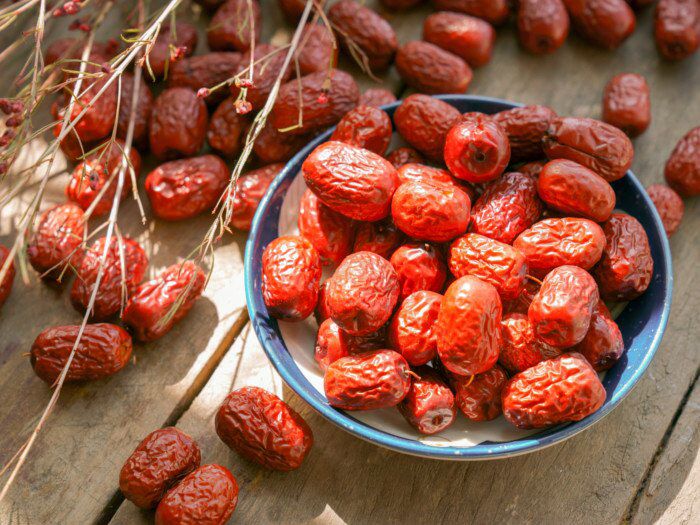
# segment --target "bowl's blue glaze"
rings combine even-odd
[[[248,310],[256,333],[268,357],[286,383],[325,418],[351,433],[372,443],[404,453],[439,459],[486,459],[507,457],[537,450],[562,441],[589,427],[612,411],[639,381],[658,348],[668,320],[672,294],[672,269],[669,245],[659,216],[641,184],[631,172],[612,184],[617,196],[617,207],[637,218],[644,227],[648,235],[654,262],[654,276],[644,296],[628,304],[616,320],[622,332],[627,351],[620,360],[606,375],[603,382],[607,392],[607,398],[602,408],[592,415],[578,422],[553,428],[514,441],[497,443],[485,442],[469,447],[437,447],[401,437],[373,428],[355,419],[349,414],[329,406],[323,395],[314,388],[303,375],[288,352],[275,319],[269,317],[261,293],[261,262],[263,249],[278,236],[278,223],[281,205],[287,190],[306,157],[316,146],[330,138],[330,130],[311,142],[291,160],[274,181],[257,210],[246,246],[245,261],[245,281]],[[457,95],[440,97],[463,112],[476,111],[490,114],[520,105],[507,101],[484,97]],[[392,116],[399,102],[383,107]]]

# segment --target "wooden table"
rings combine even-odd
[[[405,456],[369,445],[326,422],[285,387],[265,357],[246,319],[242,263],[245,235],[229,235],[217,249],[211,284],[190,315],[162,340],[136,349],[134,363],[111,379],[80,386],[68,386],[0,512],[1,524],[150,523],[153,516],[124,501],[117,488],[119,468],[140,439],[155,428],[175,424],[198,439],[204,463],[218,462],[232,469],[241,486],[239,505],[232,521],[239,523],[609,523],[699,523],[700,463],[698,459],[700,389],[696,385],[699,365],[700,313],[700,217],[697,200],[686,201],[686,221],[672,241],[676,283],[669,326],[659,351],[644,378],[624,402],[598,425],[566,442],[529,455],[506,460],[465,463],[439,462]],[[595,49],[574,36],[553,56],[535,57],[520,51],[512,27],[500,28],[495,55],[490,65],[476,71],[469,93],[550,105],[560,114],[598,117],[603,86],[613,74],[628,71],[645,74],[652,89],[653,124],[635,143],[634,173],[646,184],[661,181],[664,162],[677,140],[700,120],[700,55],[677,65],[659,60],[651,35],[651,10],[640,15],[636,34],[614,53]],[[0,313],[0,386],[4,399],[0,411],[2,463],[24,442],[50,396],[50,391],[32,372],[26,353],[38,332],[49,325],[78,322],[80,317],[70,306],[67,292],[43,286],[32,273],[27,286],[18,279],[11,297]],[[240,459],[219,441],[212,426],[215,409],[233,387],[257,385],[277,391],[306,417],[314,432],[317,443],[301,470],[286,474],[266,471]],[[151,255],[152,274],[196,246],[211,218],[203,217],[188,225],[155,222],[144,231],[132,202],[123,207],[124,230],[143,241]],[[422,19],[429,10],[421,9],[389,17],[403,42],[420,37]],[[263,1],[265,35],[281,41],[289,35],[273,0]],[[12,239],[16,215],[9,209],[0,211],[0,243]],[[55,178],[46,201],[61,201],[65,175]],[[399,96],[405,91],[394,72],[387,75],[384,83]]]

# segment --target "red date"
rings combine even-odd
[[[263,164],[268,164],[286,161],[290,159],[310,141],[312,137],[307,135],[295,135],[288,133],[279,132],[270,122],[267,122],[254,141],[253,150],[258,160]]]
[[[528,161],[543,158],[544,154],[542,140],[546,133],[552,120],[558,116],[550,107],[538,105],[528,105],[507,110],[496,113],[492,117],[501,127],[508,137],[511,153],[510,162]]]
[[[667,186],[659,184],[653,184],[647,188],[647,192],[658,212],[661,218],[666,233],[669,238],[677,231],[681,224],[685,208],[682,198],[674,190]]]
[[[228,0],[219,7],[211,19],[207,31],[207,38],[210,49],[215,50],[223,50],[245,51],[250,48],[252,43],[259,41],[262,27],[262,18],[259,4],[257,0]]]
[[[614,49],[618,47],[633,33],[636,26],[636,19],[634,13],[625,0],[563,0],[576,30],[585,38],[596,45],[609,49]]]
[[[436,9],[443,11],[450,11],[459,12],[481,18],[495,25],[499,25],[507,20],[509,13],[508,0],[433,0],[433,4]]]
[[[343,215],[334,211],[322,203],[314,193],[307,189],[301,200],[298,222],[299,231],[302,236],[311,242],[318,252],[321,259],[322,264],[337,266],[351,251],[353,242],[354,222]]]
[[[387,160],[392,163],[397,170],[402,166],[411,163],[423,164],[424,160],[421,154],[411,147],[399,147],[386,156]]]
[[[598,372],[610,369],[619,359],[625,351],[623,338],[618,326],[611,316],[609,311],[603,302],[599,301],[593,313],[589,329],[582,341],[571,350],[581,353],[593,367]]]
[[[235,158],[241,151],[250,123],[250,119],[245,115],[241,115],[235,110],[235,98],[231,97],[221,102],[212,115],[207,130],[207,140],[210,146],[219,153],[226,158]]]
[[[165,24],[161,27],[154,43],[147,51],[144,69],[150,76],[151,72],[156,78],[162,78],[166,73],[172,61],[172,49],[176,49],[186,57],[193,54],[197,45],[198,37],[196,28],[191,24],[184,22],[177,22],[174,27],[170,24]]]
[[[437,320],[441,305],[442,298],[440,294],[430,291],[417,291],[405,298],[394,315],[389,326],[389,343],[390,347],[401,354],[411,366],[416,366],[424,365],[436,357],[437,353]]]
[[[454,12],[439,12],[430,15],[425,19],[423,27],[423,39],[442,48],[443,49],[460,57],[473,67],[479,67],[488,63],[492,55],[496,34],[491,24],[479,18]]]
[[[518,34],[521,45],[528,51],[535,54],[547,54],[556,51],[565,41],[569,33],[570,19],[562,0],[520,0],[517,15]]]
[[[683,197],[692,197],[700,194],[700,126],[690,130],[685,136],[680,139],[666,162],[664,175],[667,183]]]
[[[439,432],[447,428],[454,422],[456,414],[455,401],[453,393],[435,371],[426,365],[415,370],[419,378],[413,380],[409,392],[403,400],[397,407],[399,411],[409,423],[422,434],[431,435]]]
[[[561,355],[561,350],[538,339],[527,315],[520,313],[514,313],[505,316],[502,320],[501,329],[503,340],[499,356],[499,363],[511,373],[521,372],[536,365],[542,361]]]
[[[502,412],[501,399],[501,393],[508,379],[504,370],[500,366],[496,365],[487,371],[468,377],[451,375],[451,383],[455,391],[455,401],[457,406],[467,419],[478,422],[496,419]]]
[[[383,326],[376,332],[367,335],[355,336],[349,334],[343,330],[330,318],[327,318],[320,323],[314,353],[314,357],[320,368],[325,372],[329,365],[338,359],[350,355],[359,354],[382,349],[386,347],[386,331]]]
[[[196,92],[202,88],[215,88],[235,75],[242,61],[241,53],[231,52],[213,52],[180,60],[172,64],[168,77],[168,87],[187,87]],[[207,103],[215,105],[226,98],[226,88],[219,87],[211,92],[205,99]]]
[[[253,72],[252,77],[252,86],[246,88],[246,100],[252,104],[252,110],[260,110],[267,100],[274,84],[285,62],[286,51],[270,44],[259,44],[244,53],[238,68],[237,79],[251,80],[250,68],[252,63]],[[290,79],[292,71],[290,67],[282,73],[281,81],[285,82]],[[240,90],[235,81],[231,86],[232,95],[237,98],[240,96]]]
[[[700,6],[696,0],[660,0],[657,4],[655,13],[654,32],[657,47],[661,55],[668,60],[681,60],[694,54],[700,46]]]
[[[651,120],[650,96],[648,84],[643,76],[631,73],[615,75],[606,85],[603,96],[603,120],[607,123],[617,127],[631,137],[639,135],[647,129]]]
[[[363,222],[358,225],[355,236],[353,248],[353,252],[365,251],[375,253],[388,260],[397,247],[401,245],[405,238],[404,234],[398,229],[390,218],[373,222]]]
[[[417,290],[427,290],[436,292],[442,290],[446,276],[446,269],[442,255],[436,247],[426,243],[411,243],[399,247],[392,255],[390,261],[397,273],[401,287],[400,302]]]
[[[244,231],[250,230],[254,215],[259,204],[271,183],[280,171],[285,167],[283,163],[272,164],[253,170],[241,175],[236,182],[232,207],[231,220],[230,224],[237,229]]]
[[[340,120],[331,136],[331,140],[343,142],[357,147],[364,148],[379,155],[384,155],[391,141],[392,131],[391,120],[386,112],[376,107],[360,105],[350,111]]]
[[[149,138],[150,147],[153,154],[160,159],[168,159],[195,155],[201,148],[204,142],[207,127],[208,117],[206,105],[204,101],[198,98],[193,90],[183,87],[165,89],[156,99],[150,119]]]
[[[430,94],[449,93],[464,93],[471,82],[473,75],[471,68],[463,59],[431,43],[422,41],[411,41],[399,48],[396,57],[396,67],[399,74],[404,81],[419,92]]]
[[[337,64],[338,54],[337,45],[335,45],[332,33],[327,26],[321,23],[310,23],[305,26],[296,56],[302,76],[319,71],[323,71],[327,68],[334,68]]]
[[[381,88],[371,88],[364,91],[360,97],[358,104],[376,107],[378,108],[382,106],[394,103],[397,100],[395,95],[389,90]]]

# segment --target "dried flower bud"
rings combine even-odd
[[[10,100],[6,98],[1,98],[0,101],[0,111],[5,114],[8,115],[12,113],[14,113],[13,106],[13,102]]]
[[[55,17],[61,17],[65,15],[66,14],[62,7],[61,7],[54,9],[52,12],[52,16]]]
[[[0,176],[4,175],[8,170],[8,163],[4,161],[1,161],[0,164]]]
[[[177,47],[170,45],[170,62],[176,62],[180,60],[185,57],[187,50],[187,46],[181,46]]]
[[[0,147],[4,147],[8,145],[12,140],[15,136],[15,133],[13,129],[7,129],[1,137],[0,135]]]
[[[208,88],[203,87],[203,88],[198,89],[197,93],[197,97],[201,99],[203,99],[209,96],[211,92]]]
[[[83,22],[78,25],[78,29],[83,32],[87,32],[86,33],[91,31],[91,26],[88,24]]]
[[[252,80],[248,78],[242,78],[236,77],[234,81],[235,86],[238,88],[251,88],[255,85],[254,84]]]
[[[101,71],[106,74],[110,74],[112,73],[112,69],[111,65],[107,62],[101,64]]]
[[[15,114],[24,112],[24,105],[23,101],[19,100],[16,100],[11,103],[11,108],[10,112]]]
[[[236,113],[242,115],[249,113],[252,109],[252,105],[249,101],[245,100],[237,100],[234,105]]]
[[[14,128],[19,126],[22,122],[22,118],[18,115],[14,115],[10,117],[5,121],[5,125],[9,128]]]
[[[64,3],[64,4],[62,8],[65,14],[68,15],[72,15],[76,13],[80,10],[80,5],[76,2],[71,1]]]
[[[327,104],[329,100],[327,94],[327,90],[323,89],[322,91],[317,98],[317,102],[320,104]]]

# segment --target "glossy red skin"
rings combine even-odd
[[[425,19],[423,27],[423,39],[441,48],[462,58],[472,67],[479,67],[488,63],[491,58],[496,36],[495,30],[489,23],[479,18],[454,12],[438,12],[430,15]]]
[[[36,271],[40,273],[42,277],[51,280],[58,280],[66,264],[76,267],[79,263],[83,253],[82,245],[86,226],[83,210],[72,202],[52,207],[42,214],[35,228],[34,233],[27,247],[27,254],[29,261]]]
[[[457,279],[466,275],[471,275],[495,286],[498,292],[503,300],[516,298],[520,293],[524,285],[527,272],[527,264],[523,255],[511,246],[475,233],[467,233],[454,241],[450,247],[448,262],[450,271]]]
[[[613,320],[609,311],[603,302],[599,301],[593,313],[589,329],[582,341],[571,350],[581,353],[596,371],[600,372],[610,369],[619,359],[625,351],[623,338],[617,323]]]
[[[658,51],[665,58],[669,60],[681,60],[694,54],[700,46],[700,5],[695,0],[660,0],[657,4],[655,13],[654,34]]]
[[[552,120],[558,116],[550,107],[539,105],[527,105],[529,106],[518,107],[496,113],[491,117],[498,123],[508,136],[511,154],[510,162],[530,161],[544,157],[542,140]]]
[[[449,170],[455,177],[473,183],[481,183],[490,181],[495,179],[503,173],[510,159],[510,145],[508,137],[502,127],[490,118],[476,118],[466,117],[452,127],[446,137],[444,152],[445,162]]]
[[[543,210],[543,205],[537,193],[536,177],[517,172],[508,172],[486,186],[484,193],[476,200],[471,211],[471,227],[474,232],[510,245],[518,235],[531,226],[540,218]]]
[[[201,148],[204,142],[207,128],[208,116],[205,102],[197,97],[193,90],[184,87],[166,88],[156,99],[149,123],[149,140],[151,152],[160,159],[170,159],[195,155]]]
[[[128,333],[116,325],[103,323],[86,325],[65,379],[66,382],[76,382],[96,380],[111,376],[125,367],[129,360],[132,350],[132,340]],[[30,353],[30,362],[37,376],[48,384],[53,385],[58,379],[69,357],[79,333],[80,325],[69,325],[48,328],[41,332],[32,345]]]
[[[271,316],[280,319],[288,321],[301,321],[310,315],[316,306],[318,298],[319,285],[321,276],[321,262],[318,252],[309,241],[299,236],[282,236],[273,241],[264,249],[262,261],[262,292],[265,303]]]
[[[509,9],[507,0],[433,0],[432,3],[437,10],[459,12],[481,18],[495,25],[499,25],[507,20],[509,13]]]
[[[228,0],[219,7],[211,19],[207,31],[207,38],[210,49],[225,51],[229,50],[238,51],[247,51],[251,46],[251,42],[259,42],[262,26],[262,18],[259,4],[257,0]],[[249,10],[249,4],[253,8]]]
[[[400,231],[390,218],[379,221],[361,223],[357,226],[353,248],[352,252],[366,251],[378,254],[388,260],[392,254],[402,243],[405,239],[405,235]]]
[[[397,170],[401,167],[407,164],[424,164],[424,157],[414,149],[410,147],[400,147],[387,154],[386,158]]]
[[[374,221],[387,217],[391,207],[392,197],[398,186],[398,179],[395,168],[386,160],[373,152],[337,141],[329,141],[320,145],[311,152],[302,165],[302,173],[307,186],[330,208],[350,218],[365,221]]]
[[[155,525],[183,525],[187,524],[210,525],[220,525],[228,522],[237,505],[239,488],[235,478],[227,468],[218,465],[211,464],[200,467],[186,476],[182,481],[168,492],[158,505],[155,515]]]
[[[544,279],[528,310],[528,316],[537,337],[542,341],[557,348],[569,348],[581,342],[587,333],[590,323],[592,314],[599,300],[598,286],[592,276],[584,270],[576,266],[567,265],[552,270]]]
[[[392,135],[392,127],[391,120],[386,112],[373,106],[359,105],[351,110],[340,120],[331,136],[331,140],[338,141],[369,150],[379,155],[384,155],[389,145]]]
[[[263,164],[268,164],[281,162],[289,160],[311,140],[312,136],[306,135],[293,135],[289,133],[281,133],[269,122],[267,122],[254,141],[253,150],[258,160]]]
[[[423,94],[414,94],[405,98],[394,114],[394,123],[398,132],[408,143],[431,160],[442,161],[445,138],[452,125],[459,120],[461,116],[458,110],[444,101]]]
[[[246,90],[246,100],[252,104],[253,110],[260,110],[266,102],[285,61],[286,51],[269,44],[261,43],[250,49],[244,53],[238,67],[237,74],[241,79],[250,79],[249,67],[253,60],[253,85]],[[293,68],[287,68],[282,76],[281,83],[287,82],[291,77]],[[233,97],[239,97],[240,89],[233,83],[230,88]]]
[[[418,290],[426,290],[436,292],[442,290],[446,276],[446,268],[443,256],[439,249],[427,243],[411,243],[400,246],[392,255],[390,261],[397,273],[401,288],[399,301],[403,301],[407,297]]]
[[[599,222],[604,222],[609,218],[615,207],[616,199],[614,190],[606,180],[593,171],[575,162],[564,159],[556,159],[547,163],[543,168],[538,178],[537,187],[538,194],[548,207],[568,215],[583,217]]]
[[[396,102],[397,98],[391,91],[381,88],[370,88],[365,90],[360,97],[358,104],[363,105],[378,107]]]
[[[543,139],[544,152],[550,160],[560,158],[571,160],[583,165],[597,173],[609,182],[622,178],[632,163],[634,151],[631,141],[622,131],[615,127],[597,120],[586,118],[565,117],[553,119]]]
[[[324,389],[327,400],[331,406],[345,410],[372,410],[395,406],[405,398],[409,391],[411,384],[410,369],[404,358],[398,353],[391,350],[380,350],[364,354],[344,357],[330,364],[324,376]]]
[[[271,124],[278,130],[284,130],[293,135],[303,135],[321,130],[336,123],[350,110],[356,106],[360,95],[359,89],[353,77],[344,71],[337,69],[332,69],[330,73],[330,87],[328,83],[329,72],[325,70],[303,76],[300,81],[292,79],[281,86],[270,117]],[[302,121],[299,123],[299,108],[300,104],[302,109]],[[300,103],[299,90],[301,90],[301,104]]]
[[[325,70],[329,67],[337,67],[338,51],[333,44],[333,37],[327,26],[322,23],[310,23],[305,26],[296,56],[302,76],[303,75]]]
[[[267,468],[282,471],[290,471],[299,468],[314,443],[313,433],[303,418],[284,401],[272,393],[257,387],[244,387],[230,393],[219,408],[215,421],[216,431],[221,440],[230,448],[243,457]]]
[[[244,231],[250,230],[252,222],[256,209],[271,183],[279,172],[284,168],[284,164],[280,163],[272,164],[253,170],[241,175],[236,182],[231,219],[230,225],[238,229]]]
[[[336,266],[350,253],[353,245],[355,225],[352,220],[324,205],[312,191],[307,189],[304,194],[301,201],[298,219],[298,224],[300,235],[310,241],[319,253],[322,264]]]
[[[519,40],[523,48],[534,54],[547,54],[552,53],[561,47],[569,34],[570,22],[568,14],[562,0],[519,0],[519,6],[517,12],[517,23]]]
[[[124,496],[138,507],[146,509],[154,508],[169,489],[175,485],[185,476],[200,466],[201,453],[198,445],[191,437],[175,427],[165,427],[152,432],[143,439],[125,462],[120,472],[119,481],[120,490]]]
[[[191,56],[194,52],[196,48],[198,40],[197,30],[194,26],[186,22],[177,22],[174,31],[169,23],[162,26],[153,46],[149,50],[147,56],[147,61],[144,66],[144,73],[150,76],[151,71],[156,78],[161,78],[165,75],[166,69],[170,68],[171,47],[176,48],[184,48],[184,57]]]
[[[519,235],[513,243],[513,247],[518,250],[525,256],[529,269],[536,274],[541,276],[560,266],[567,265],[575,265],[587,270],[591,268],[600,260],[605,244],[605,235],[602,228],[597,224],[587,219],[575,218],[550,218],[538,222],[530,228]]]
[[[153,95],[144,78],[142,73],[136,103],[136,107],[133,113],[134,118],[133,141],[134,145],[142,149],[146,147],[148,143],[148,127],[154,101]],[[132,100],[135,82],[134,75],[129,72],[123,72],[121,79],[121,96],[117,124],[117,137],[123,140],[126,139],[130,121],[132,114]]]
[[[73,129],[83,143],[95,142],[107,136],[112,132],[117,115],[117,102],[118,94],[116,82],[110,84],[98,98],[98,93],[102,90],[107,80],[107,76],[95,79],[85,79],[81,88],[81,94],[73,104],[70,118],[74,120],[81,114],[86,107],[89,108],[75,125]],[[69,108],[69,99],[67,95],[63,98],[64,106],[58,110],[59,129],[62,123],[65,111]]]
[[[146,176],[145,189],[149,199],[153,213],[159,218],[170,221],[177,221],[191,218],[205,211],[213,209],[228,185],[230,176],[226,164],[218,157],[214,155],[201,156],[172,161],[162,164]]]
[[[326,280],[320,285],[318,299],[316,307],[314,311],[314,316],[316,320],[318,325],[321,325],[326,319],[330,318],[330,312],[327,305],[327,287],[328,281]]]
[[[454,395],[448,386],[432,368],[424,366],[415,369],[415,373],[421,378],[413,380],[409,392],[403,400],[397,407],[399,411],[409,423],[420,433],[426,435],[435,434],[447,428],[455,421],[456,411]]]
[[[426,364],[437,356],[437,320],[443,296],[432,291],[422,290],[413,293],[404,299],[392,318],[389,328],[388,339],[390,347],[401,354],[411,366],[418,366]]]
[[[430,94],[451,93],[464,93],[471,82],[473,75],[471,68],[462,58],[428,42],[414,40],[401,46],[396,53],[396,67],[399,74],[404,81],[418,92]]]
[[[123,322],[128,326],[136,339],[145,342],[156,340],[169,332],[173,326],[185,317],[203,291],[206,279],[204,272],[195,264],[190,261],[184,261],[170,266],[154,279],[141,284],[134,292],[129,299],[122,315]],[[166,323],[164,320],[176,303],[179,305],[174,313]]]
[[[653,184],[648,187],[646,191],[654,204],[661,218],[666,233],[669,238],[677,231],[681,224],[685,208],[682,198],[670,187],[660,184]]]
[[[10,294],[15,276],[15,271],[14,264],[11,260],[2,280],[0,280],[0,308],[4,304]],[[10,252],[11,251],[4,246],[0,244],[0,273],[2,270]]]
[[[112,236],[103,267],[103,272],[91,316],[92,320],[105,320],[119,312],[129,294],[133,293],[145,275],[148,264],[148,259],[144,250],[136,241],[123,236],[120,241],[116,236]],[[86,251],[76,273],[76,277],[71,290],[71,301],[76,310],[83,312],[87,309],[96,282],[106,243],[106,237],[101,237]]]
[[[417,163],[407,163],[397,169],[397,174],[401,183],[412,182],[410,181],[433,183],[441,183],[452,184],[456,182],[447,170]]]
[[[466,418],[472,421],[490,421],[502,414],[501,399],[501,393],[508,379],[505,371],[497,364],[487,371],[471,376],[458,376],[451,373],[451,383],[455,393],[455,401],[456,405]]]
[[[394,195],[391,206],[392,217],[396,226],[409,236],[419,240],[438,242],[450,241],[465,232],[469,223],[470,200],[467,194],[453,184],[418,182],[414,181],[401,184]]]
[[[314,357],[319,366],[324,372],[331,363],[342,357],[374,351],[386,348],[387,342],[385,326],[381,328],[376,332],[361,336],[353,336],[344,331],[331,318],[327,318],[320,323],[314,350]]]
[[[83,210],[87,210],[93,203],[108,182],[109,186],[92,211],[92,216],[104,215],[110,211],[116,194],[119,174],[124,156],[125,143],[120,139],[116,139],[116,143],[112,143],[99,151],[89,155],[79,164],[74,169],[65,191],[67,198],[80,206]],[[133,169],[133,177],[138,180],[141,167],[141,158],[136,148],[131,148],[126,168],[124,172],[123,185],[120,200],[124,200],[130,192],[132,187],[131,169]]]
[[[352,56],[351,49],[355,49],[355,54],[365,55],[369,68],[373,71],[380,71],[386,69],[391,63],[397,50],[398,44],[395,32],[391,25],[375,11],[352,0],[341,0],[331,6],[327,13],[329,21],[333,24],[340,42],[348,56]]]
[[[440,359],[447,370],[458,375],[471,375],[486,372],[497,362],[501,338],[500,327],[502,312],[501,302],[495,287],[473,276],[465,276],[458,279],[449,286],[444,295],[437,323],[437,346]]]
[[[603,300],[620,302],[632,300],[640,296],[648,287],[652,278],[654,265],[646,232],[640,223],[634,217],[616,212],[603,226],[606,241],[602,256],[599,263],[593,271],[600,288],[600,293]]]
[[[531,322],[526,314],[514,313],[503,317],[501,324],[501,331],[503,340],[498,361],[505,369],[514,374],[525,370],[536,365],[544,360],[552,358],[561,354],[561,350],[538,339],[535,333]]]
[[[361,251],[352,254],[345,258],[328,281],[326,303],[332,319],[344,330],[352,335],[364,335],[376,331],[388,321],[398,300],[400,292],[400,284],[396,272],[388,260],[372,252]]]
[[[250,118],[246,115],[239,115],[234,105],[235,99],[231,97],[221,102],[212,115],[209,121],[206,137],[210,146],[224,157],[233,159],[241,152],[250,123]]]
[[[667,183],[683,197],[692,197],[700,194],[700,126],[692,129],[680,139],[666,162],[664,174]]]
[[[618,47],[633,33],[636,26],[636,18],[630,6],[623,0],[563,0],[570,16],[572,24],[579,34],[592,43],[604,48],[613,49]]]
[[[581,354],[571,352],[545,361],[514,376],[506,385],[502,392],[502,402],[504,417],[511,423],[520,429],[543,428],[570,421],[578,421],[595,412],[604,404],[606,392],[596,373]]]
[[[629,136],[634,137],[639,135],[647,129],[651,121],[650,92],[645,78],[641,75],[629,73],[615,75],[607,84],[604,90],[602,109],[602,117],[605,122],[619,128]]]
[[[212,88],[226,81],[237,73],[243,56],[236,52],[212,52],[183,59],[171,64],[168,74],[168,87],[187,87],[196,92],[201,88]],[[215,105],[222,101],[227,95],[227,90],[225,86],[211,92],[205,99],[206,103]]]

